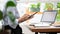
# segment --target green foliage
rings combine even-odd
[[[45,6],[45,10],[49,10],[47,9],[49,8],[53,9],[53,4],[51,3],[46,3]]]
[[[58,13],[56,19],[58,21],[60,21],[60,2],[58,2],[57,5]]]
[[[58,14],[60,14],[60,8],[58,11]]]
[[[16,4],[12,1],[8,1],[6,4],[6,8],[11,7],[16,7]]]
[[[4,19],[3,18],[3,14],[1,10],[0,11],[0,20]]]
[[[40,8],[40,3],[37,3],[37,5],[35,4],[31,4],[31,8]]]
[[[31,4],[31,8],[35,8],[37,6],[35,4]]]
[[[57,8],[60,8],[60,2],[57,3]]]
[[[56,21],[60,21],[60,14],[58,14],[56,18]]]
[[[36,12],[36,11],[40,11],[40,2],[36,4],[31,4],[31,9],[30,7],[31,11]]]
[[[37,8],[40,8],[40,3],[37,3]]]
[[[15,22],[15,17],[11,11],[9,11],[8,14],[9,17],[12,22]]]

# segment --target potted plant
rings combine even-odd
[[[39,13],[40,9],[40,2],[38,3],[35,5],[36,4],[31,4],[30,10],[33,12],[37,12],[38,11]]]
[[[51,3],[45,3],[45,10],[53,10],[53,4]]]

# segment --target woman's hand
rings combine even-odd
[[[29,15],[30,14],[25,14],[20,18],[19,18],[18,22],[22,22],[28,20],[28,19],[32,19],[34,17]]]

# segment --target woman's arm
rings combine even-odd
[[[31,18],[28,17],[31,15],[25,14],[23,16],[18,19],[19,24],[20,23],[25,21]]]
[[[27,20],[32,18],[36,13],[39,13],[37,12],[33,13],[32,15],[24,14],[21,18],[20,17],[18,21],[19,23]]]

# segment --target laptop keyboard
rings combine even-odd
[[[41,24],[41,22],[39,23],[30,24],[30,25],[39,26],[37,27],[46,26],[50,26],[50,23],[48,23],[42,22]]]

